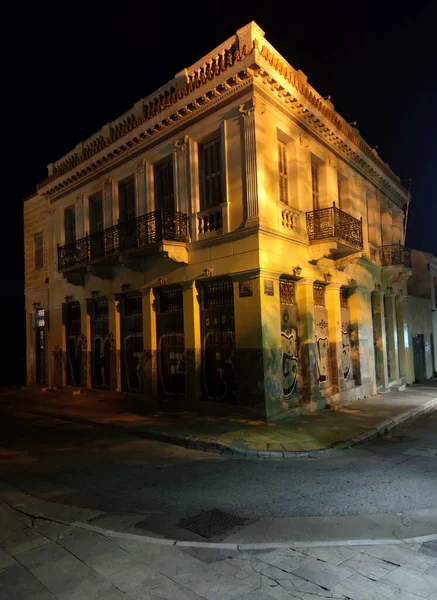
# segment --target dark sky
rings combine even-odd
[[[437,94],[436,2],[409,2],[407,13],[400,2],[294,2],[284,3],[263,1],[263,9],[255,10],[250,2],[152,2],[80,1],[67,3],[37,2],[3,3],[0,16],[2,25],[2,88],[3,111],[2,138],[4,157],[2,178],[3,210],[1,245],[3,280],[1,295],[22,295],[22,199],[34,191],[36,183],[46,176],[46,166],[169,79],[182,68],[191,64],[252,19],[265,30],[267,39],[288,59],[292,66],[305,72],[311,84],[323,95],[331,94],[337,110],[349,121],[356,120],[361,133],[371,145],[378,144],[381,156],[401,178],[412,178],[412,198],[407,242],[411,246],[437,253],[437,166],[435,105]]]

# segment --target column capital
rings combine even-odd
[[[188,149],[189,145],[189,141],[190,139],[188,135],[184,135],[182,138],[175,140],[174,144],[174,148],[175,152],[186,153]]]
[[[344,287],[342,283],[336,282],[331,282],[326,284],[326,289],[329,290],[338,290],[338,291],[343,287]]]
[[[298,278],[297,283],[300,285],[314,285],[316,278],[304,277],[299,279]]]

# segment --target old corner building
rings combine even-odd
[[[408,192],[381,158],[312,86],[269,44],[259,26],[252,22],[161,88],[48,167],[48,178],[37,185],[37,193],[24,201],[25,239],[25,278],[28,382],[56,386],[70,385],[141,393],[147,398],[154,395],[184,395],[187,404],[204,400],[241,405],[270,420],[337,401],[356,399],[432,376],[436,366],[433,335],[437,330],[431,309],[435,307],[435,258],[430,297],[412,300],[406,284],[411,273],[411,252],[404,247],[403,206],[409,201]]]

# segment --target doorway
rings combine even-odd
[[[425,347],[424,338],[424,334],[413,334],[413,356],[414,366],[415,382],[418,383],[426,379]]]
[[[157,299],[157,336],[159,393],[166,395],[185,395],[185,375],[184,358],[185,350],[182,287],[174,287],[162,288],[156,291]]]
[[[81,311],[79,302],[71,302],[64,305],[65,322],[66,330],[66,381],[67,385],[80,386],[82,382],[82,359],[81,336]]]
[[[91,328],[92,358],[92,386],[96,388],[106,389],[110,389],[110,347],[109,322],[108,301],[105,299],[92,300]]]
[[[144,389],[144,365],[143,332],[142,296],[125,296],[121,302],[121,353],[122,387],[123,391],[132,392],[142,392]]]
[[[41,384],[46,384],[46,347],[45,324],[45,309],[40,309],[36,311],[36,361],[36,383]]]

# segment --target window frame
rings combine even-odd
[[[289,178],[288,171],[288,144],[277,138],[278,167],[279,187],[279,197],[280,201],[288,205],[289,203],[289,187],[288,182]]]
[[[201,211],[219,207],[224,201],[224,183],[223,179],[224,171],[224,164],[222,152],[223,148],[222,136],[219,134],[198,144],[199,174],[199,189],[200,195],[199,202]],[[209,173],[206,173],[205,165],[207,164],[205,159],[207,150],[212,147],[213,149],[213,161],[215,158],[215,170],[209,169]],[[208,190],[207,183],[211,183]]]
[[[174,160],[173,155],[169,155],[168,157],[153,166],[154,191],[155,205],[155,210],[163,210],[176,212],[176,198],[175,189],[174,166]],[[162,191],[164,187],[162,184],[163,179],[159,177],[167,169],[166,186],[169,192],[163,195]]]
[[[64,209],[64,241],[65,245],[74,244],[77,240],[76,217],[76,211],[74,205],[70,205]],[[71,223],[73,226],[70,233],[72,233],[72,239],[67,241],[67,236],[66,217],[67,213],[71,213],[72,216]]]
[[[315,161],[311,161],[311,186],[312,194],[313,210],[319,210],[319,199],[320,195],[319,184],[319,165]]]

